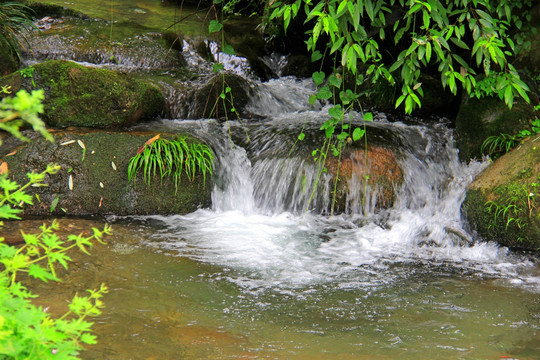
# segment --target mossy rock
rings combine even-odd
[[[42,118],[48,126],[62,128],[70,126],[101,128],[116,128],[128,126],[143,120],[151,120],[158,116],[162,111],[165,105],[165,100],[158,88],[151,84],[142,81],[129,74],[103,69],[85,67],[70,61],[58,60],[51,60],[33,66],[31,71],[23,70],[0,79],[0,85],[10,85],[15,92],[21,89],[32,90],[41,88],[45,90],[44,111]]]
[[[47,177],[48,187],[31,188],[30,192],[36,195],[33,206],[24,207],[24,216],[73,215],[77,216],[94,215],[109,215],[183,214],[192,212],[201,207],[208,207],[211,203],[211,179],[207,176],[206,183],[199,173],[192,182],[184,175],[177,190],[172,179],[155,180],[147,187],[140,173],[132,184],[128,182],[127,170],[130,158],[136,154],[138,149],[157,134],[150,132],[115,132],[95,131],[89,132],[64,131],[54,133],[55,143],[49,142],[40,137],[14,148],[8,146],[8,141],[1,149],[2,158],[8,165],[10,178],[21,184],[25,183],[25,174],[34,171],[43,171],[49,163],[58,163],[61,167],[61,172]],[[162,134],[162,138],[175,138],[176,134]],[[201,142],[194,138],[188,137],[188,141]],[[65,145],[61,144],[72,140],[76,141]],[[79,145],[79,141],[85,146],[86,151]],[[53,202],[58,203],[51,212]],[[4,154],[17,151],[8,157]],[[70,190],[70,176],[73,186]]]
[[[474,158],[480,158],[484,155],[481,151],[483,142],[490,136],[496,136],[502,133],[512,135],[523,129],[527,129],[530,125],[530,120],[535,118],[534,108],[521,99],[517,99],[511,110],[507,106],[501,99],[494,97],[486,97],[481,99],[473,98],[469,98],[468,95],[464,95],[464,99],[460,107],[459,113],[456,118],[456,141],[459,152],[460,160],[467,161]],[[535,102],[533,96],[531,103]]]
[[[482,239],[497,242],[504,246],[540,251],[540,136],[536,135],[527,139],[518,147],[489,165],[473,182],[468,189],[465,200],[462,206],[462,212],[472,228]]]
[[[189,116],[196,119],[205,118],[233,119],[237,118],[238,114],[245,115],[245,108],[249,101],[250,87],[250,83],[242,77],[231,72],[223,71],[212,77],[186,101],[192,102],[192,107]]]
[[[18,69],[20,64],[17,56],[14,52],[12,48],[4,41],[0,38],[0,76],[4,76],[12,73]]]

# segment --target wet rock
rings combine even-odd
[[[264,63],[263,58],[267,55],[266,48],[266,42],[258,28],[259,24],[256,18],[235,16],[228,19],[224,25],[224,35],[227,43],[233,47],[236,55],[245,58],[249,64],[249,72],[263,81],[266,81],[271,78],[275,77],[275,73]]]
[[[199,90],[198,88],[186,101],[193,104],[188,116],[195,119],[204,118],[235,119],[240,115],[245,115],[245,108],[249,101],[250,87],[248,80],[231,72],[223,71],[211,77]]]
[[[501,157],[487,167],[474,181],[468,188],[466,198],[462,206],[462,212],[472,228],[482,239],[497,242],[505,246],[534,250],[540,250],[540,136],[536,135],[527,139],[524,143],[507,154]]]
[[[143,182],[142,173],[138,176],[134,183],[128,183],[127,172],[129,160],[146,141],[157,134],[149,132],[116,132],[94,131],[90,132],[72,131],[61,131],[53,134],[56,142],[52,143],[39,138],[14,148],[1,147],[2,159],[8,163],[10,177],[21,184],[25,183],[25,174],[34,171],[41,171],[50,163],[57,163],[62,166],[60,172],[46,179],[47,187],[30,188],[29,192],[36,195],[33,206],[27,206],[24,210],[24,216],[75,215],[95,215],[180,214],[192,212],[198,208],[210,205],[211,180],[207,177],[205,185],[202,175],[197,175],[192,183],[184,176],[176,191],[173,180],[166,178],[161,183],[158,178],[148,186]],[[162,134],[162,138],[175,138],[175,134]],[[194,138],[189,138],[190,141],[199,141]],[[81,147],[79,141],[83,144],[86,150]],[[14,152],[10,157],[5,155]]]
[[[308,55],[298,54],[291,56],[287,58],[287,62],[282,70],[282,76],[295,76],[299,78],[310,78],[314,72],[319,71],[320,64],[313,63]]]
[[[31,67],[32,71],[25,73],[18,72],[0,79],[0,85],[11,85],[13,92],[23,89],[30,91],[34,89],[45,89],[44,112],[43,118],[48,126],[61,128],[71,126],[101,128],[117,128],[127,126],[145,120],[153,119],[161,113],[165,105],[165,100],[157,87],[140,80],[129,74],[115,72],[110,70],[84,67],[76,63],[62,60],[51,60]]]
[[[328,170],[334,177],[339,176],[336,191],[336,201],[334,208],[334,213],[371,213],[377,209],[384,209],[393,206],[396,194],[396,190],[403,181],[403,172],[398,162],[395,154],[391,149],[378,146],[368,146],[367,150],[356,147],[348,147],[343,150],[341,161],[338,168],[338,159],[333,157],[326,161]]]
[[[521,99],[516,99],[512,109],[508,109],[507,105],[501,99],[494,97],[485,97],[480,99],[467,97],[469,95],[465,95],[456,119],[456,144],[459,150],[460,159],[464,161],[468,161],[472,158],[481,158],[483,155],[481,151],[483,142],[490,136],[502,134],[514,135],[519,131],[528,128],[531,120],[535,118],[534,108]],[[535,97],[533,93],[531,95],[531,103],[535,103]]]

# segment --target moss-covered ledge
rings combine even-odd
[[[540,136],[537,135],[528,139],[516,149],[498,159],[484,170],[473,182],[469,188],[461,210],[471,226],[482,239],[497,242],[507,247],[531,250],[540,250]]]
[[[42,118],[48,126],[62,128],[71,126],[99,128],[118,128],[128,126],[143,120],[153,119],[161,113],[165,105],[165,99],[156,86],[145,82],[129,74],[100,68],[86,67],[70,61],[60,60],[49,60],[14,73],[0,79],[0,85],[10,85],[13,93],[25,88],[29,92],[35,89],[45,89],[44,112]]]
[[[200,173],[192,183],[184,176],[176,192],[173,180],[165,179],[162,184],[158,179],[148,187],[144,184],[141,173],[133,184],[128,183],[127,171],[130,158],[135,155],[140,147],[157,134],[153,132],[118,132],[96,131],[89,132],[71,131],[54,132],[55,144],[39,138],[14,148],[5,148],[9,142],[1,149],[2,160],[8,163],[10,177],[22,184],[25,180],[25,174],[34,170],[42,171],[48,163],[58,163],[61,167],[61,172],[46,179],[47,187],[31,188],[30,192],[36,195],[34,205],[25,207],[24,216],[73,215],[77,216],[96,215],[110,215],[184,214],[192,212],[201,207],[208,207],[211,203],[211,179],[207,176],[206,185]],[[164,138],[174,139],[175,134],[160,134]],[[201,142],[194,138],[188,137],[188,141]]]

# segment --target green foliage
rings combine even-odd
[[[0,238],[0,359],[29,359],[33,360],[50,359],[77,359],[84,344],[96,344],[96,337],[90,332],[92,324],[85,318],[99,315],[103,304],[101,297],[108,291],[104,285],[95,290],[88,290],[89,295],[85,296],[76,295],[69,304],[69,310],[62,316],[56,319],[49,315],[46,310],[32,304],[31,299],[35,297],[17,277],[40,279],[46,282],[50,280],[59,281],[54,267],[60,265],[67,270],[70,259],[68,252],[75,247],[86,254],[95,241],[101,242],[104,235],[110,234],[110,227],[106,226],[103,230],[93,229],[92,236],[70,235],[65,239],[61,239],[56,233],[59,228],[59,223],[54,220],[50,226],[44,224],[36,235],[21,231],[23,246],[13,246],[6,243],[4,236]],[[19,92],[14,99],[4,99],[1,104],[0,121],[3,129],[25,140],[18,130],[25,120],[30,123],[41,133],[52,141],[37,114],[42,112],[41,100],[43,96],[40,92],[31,93]],[[47,176],[56,174],[60,168],[57,164],[50,164],[42,173],[34,172],[27,174],[28,182],[22,186],[8,178],[7,173],[0,174],[0,219],[18,219],[24,205],[33,203],[33,197],[25,192],[28,187],[48,186],[44,182]],[[4,226],[0,220],[0,229]]]
[[[19,40],[21,38],[21,34],[25,29],[36,28],[32,18],[32,9],[19,2],[11,1],[0,2],[0,42],[6,43],[11,48],[12,52],[20,58],[20,51],[24,46],[23,41]]]
[[[43,107],[42,102],[44,98],[44,90],[33,90],[30,94],[24,90],[20,90],[14,97],[9,97],[3,98],[0,102],[0,129],[8,132],[19,139],[25,141],[30,141],[19,131],[25,122],[32,125],[33,129],[38,132],[48,140],[53,141],[52,137],[46,130],[44,122],[39,118],[39,114],[43,113]]]
[[[522,130],[518,133],[514,135],[504,134],[494,135],[487,138],[483,143],[481,149],[481,153],[486,153],[490,156],[493,157],[497,155],[506,153],[523,141],[527,137],[533,135],[540,134],[540,119],[536,119],[531,122],[531,130]]]
[[[47,186],[43,183],[47,175],[54,175],[60,170],[60,166],[56,164],[49,164],[43,172],[39,173],[33,172],[27,174],[28,182],[23,186],[19,186],[16,182],[9,179],[6,173],[0,175],[0,187],[5,190],[0,195],[0,219],[19,219],[18,215],[22,210],[17,208],[19,208],[26,204],[33,204],[32,196],[25,193],[26,188],[31,187]]]
[[[312,78],[317,88],[315,93],[310,96],[309,102],[312,106],[317,100],[328,101],[332,101],[333,105],[328,110],[328,119],[324,122],[320,128],[325,134],[325,139],[322,146],[311,153],[317,165],[317,172],[316,181],[311,193],[310,200],[307,205],[308,208],[317,191],[318,182],[323,173],[327,173],[326,164],[329,156],[335,156],[338,160],[337,172],[334,178],[334,187],[332,193],[332,206],[330,212],[332,215],[337,196],[337,184],[340,179],[339,166],[343,149],[348,145],[359,140],[364,139],[364,145],[367,147],[366,129],[365,124],[373,120],[373,114],[368,112],[362,114],[363,127],[353,127],[354,115],[351,111],[355,105],[361,108],[360,104],[358,100],[359,96],[356,91],[350,89],[346,89],[343,79],[343,74],[334,72],[327,79],[325,72],[319,71],[312,74]],[[298,141],[302,141],[306,135],[302,132],[298,137]],[[364,195],[367,190],[367,180],[365,184]],[[361,81],[361,76],[356,78]],[[360,81],[355,85],[360,85]]]
[[[538,206],[537,193],[540,188],[540,183],[534,182],[530,184],[514,184],[498,188],[495,192],[499,199],[487,201],[485,204],[487,211],[494,216],[489,224],[489,228],[494,227],[501,219],[507,229],[513,223],[521,229],[527,226],[526,218],[532,216],[533,209]]]
[[[2,270],[0,272],[0,355],[2,359],[77,359],[83,344],[95,344],[96,338],[90,331],[92,324],[85,318],[99,315],[103,304],[100,299],[108,290],[103,284],[98,290],[90,290],[87,296],[75,296],[69,305],[69,311],[56,320],[43,309],[32,304],[30,299],[36,297],[17,279],[20,273],[46,282],[50,280],[59,281],[54,267],[60,265],[66,269],[71,259],[67,253],[75,247],[87,254],[94,241],[102,242],[103,236],[110,234],[110,229],[107,225],[102,231],[94,228],[92,236],[71,235],[65,240],[56,235],[59,225],[54,221],[50,226],[44,225],[40,227],[41,233],[35,234],[20,233],[25,244],[18,247],[6,244],[4,238],[0,236],[0,262]],[[55,174],[60,167],[51,163],[43,173],[30,173],[28,183],[22,186],[8,179],[6,174],[0,175],[0,186],[3,194],[0,198],[0,218],[5,219],[17,218],[21,210],[16,208],[28,204],[32,204],[32,197],[23,191],[30,186],[46,186],[43,182],[46,175]]]
[[[206,173],[213,174],[212,164],[214,159],[214,155],[211,149],[207,145],[195,142],[188,142],[185,137],[180,137],[173,140],[157,139],[149,144],[145,144],[138,154],[131,158],[128,167],[128,179],[130,182],[135,180],[137,174],[142,168],[144,181],[149,186],[154,179],[159,175],[161,182],[165,177],[172,176],[176,190],[181,181],[182,173],[185,173],[189,181],[193,181],[198,171],[203,175],[204,182],[206,182]]]
[[[36,85],[33,78],[35,69],[33,66],[30,66],[19,70],[18,72],[25,78],[30,78],[34,87],[36,87]]]
[[[511,36],[511,31],[524,29],[523,17],[530,16],[531,1],[489,0],[325,0],[297,0],[291,3],[279,1],[269,1],[270,11],[269,20],[282,19],[286,30],[293,18],[303,11],[308,29],[307,49],[315,55],[314,59],[321,58],[322,54],[336,57],[342,66],[347,68],[352,74],[370,79],[375,82],[382,78],[394,85],[399,78],[401,86],[401,93],[396,102],[396,108],[403,103],[406,114],[421,106],[423,91],[419,78],[422,71],[437,71],[440,75],[443,86],[448,87],[453,94],[457,94],[459,84],[468,94],[473,94],[478,74],[484,73],[488,78],[493,71],[497,73],[497,84],[488,92],[498,94],[511,109],[516,95],[529,101],[527,94],[528,88],[509,61],[519,50]],[[388,41],[400,52],[389,56],[382,48],[388,49]]]

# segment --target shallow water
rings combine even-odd
[[[189,34],[200,34],[201,30],[201,23],[206,14],[206,10],[198,12],[197,9],[189,9],[183,8],[181,12],[178,6],[171,4],[167,5],[160,0],[81,0],[74,1],[58,0],[36,0],[36,2],[46,3],[69,7],[93,18],[97,18],[116,23],[125,23],[136,24],[151,30],[164,30],[178,21],[182,20],[178,27],[171,26],[175,30],[180,30],[184,33]],[[114,24],[113,29],[113,33],[119,30]]]
[[[239,359],[420,359],[496,359],[506,357],[533,360],[540,351],[540,289],[538,285],[527,285],[523,279],[540,278],[539,267],[526,266],[521,276],[488,273],[446,262],[428,261],[397,261],[376,259],[371,263],[353,265],[337,261],[321,265],[316,274],[325,274],[327,278],[305,277],[312,269],[308,263],[305,275],[297,267],[303,260],[301,254],[315,251],[312,243],[304,249],[286,249],[300,245],[274,242],[274,252],[266,248],[258,258],[240,260],[256,241],[266,242],[265,234],[272,238],[271,229],[287,219],[254,219],[244,225],[248,229],[256,223],[260,237],[242,247],[236,242],[237,262],[222,242],[212,248],[183,239],[183,234],[189,239],[189,230],[171,230],[166,222],[176,222],[175,217],[174,218],[112,219],[114,234],[108,238],[108,245],[98,245],[92,251],[92,256],[76,255],[69,272],[64,272],[62,284],[39,284],[33,289],[42,295],[37,302],[50,307],[49,312],[61,314],[66,308],[65,301],[76,293],[106,282],[111,292],[105,296],[106,309],[96,321],[94,329],[100,342],[83,353],[82,359]],[[77,233],[93,226],[101,227],[102,221],[62,219],[61,224],[68,232]],[[164,238],[175,239],[185,249],[173,250],[163,244]],[[289,264],[273,264],[279,253],[293,252],[293,257],[284,257]],[[340,255],[350,258],[350,249],[344,248]],[[214,253],[213,261],[204,258],[203,254]],[[519,259],[519,255],[509,255],[509,263]],[[39,224],[26,222],[20,225],[26,228]],[[525,261],[538,261],[533,258],[521,257]],[[348,270],[336,272],[338,265]]]

